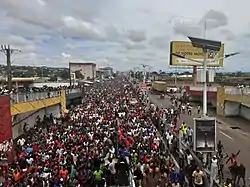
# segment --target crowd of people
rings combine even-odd
[[[38,187],[85,187],[124,186],[147,187],[164,187],[168,186],[179,187],[188,185],[201,186],[205,184],[205,175],[200,167],[198,167],[189,149],[186,149],[181,158],[177,159],[178,163],[170,156],[176,155],[178,148],[178,133],[182,133],[183,140],[192,145],[193,130],[187,126],[184,121],[179,127],[177,122],[181,119],[182,110],[176,100],[173,100],[173,107],[165,109],[156,106],[150,103],[148,96],[136,86],[130,83],[127,79],[119,77],[114,79],[99,83],[97,82],[85,88],[83,103],[70,109],[69,112],[56,119],[52,115],[43,119],[38,118],[37,123],[32,129],[26,130],[25,136],[21,137],[15,142],[14,150],[15,160],[9,163],[2,161],[0,180],[3,187],[21,186]],[[232,183],[225,183],[228,187]]]
[[[242,186],[246,186],[246,168],[243,164],[238,162],[238,158],[237,157],[241,152],[233,153],[229,156],[226,152],[221,141],[218,141],[217,145],[217,149],[216,153],[212,156],[211,160],[207,160],[202,164],[209,170],[210,180],[209,182],[212,183],[217,182],[223,184],[224,187],[239,186],[242,184]],[[170,124],[170,128],[177,138],[179,133],[181,133],[181,139],[184,144],[192,151],[193,141],[193,129],[187,126],[184,120],[178,129],[176,125],[178,120],[182,119],[181,115],[185,114],[192,115],[194,111],[194,113],[200,114],[201,108],[199,104],[196,108],[192,108],[189,103],[182,100],[174,96],[171,98],[172,104],[172,108],[168,109],[167,115],[170,116],[175,112],[179,118],[175,118]],[[190,163],[190,160],[194,160],[190,154],[187,154],[187,163]],[[203,157],[202,154],[196,153],[199,160],[203,161]],[[226,175],[227,177],[226,179],[224,173],[229,173],[226,171],[230,171],[230,175]],[[228,164],[229,162],[229,167],[223,167]],[[190,174],[188,171],[186,175]]]
[[[116,78],[116,79],[94,84],[85,89],[83,103],[80,105],[71,109],[68,114],[62,116],[58,119],[51,117],[39,120],[34,128],[27,130],[25,136],[20,138],[15,144],[15,158],[13,162],[9,163],[5,162],[1,163],[1,186],[26,186],[43,187],[48,186],[57,187],[70,186],[78,187],[85,186],[89,187],[116,186],[130,186],[157,187],[170,186],[177,187],[185,185],[185,173],[182,168],[178,169],[174,163],[166,146],[164,140],[159,133],[161,120],[162,110],[155,106],[149,104],[149,100],[147,96],[137,88],[123,78]],[[167,146],[170,147],[172,143],[169,139],[169,135]]]

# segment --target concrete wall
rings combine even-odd
[[[217,90],[217,114],[220,115],[225,115],[225,107],[226,107],[225,103],[229,101],[233,102],[242,103],[244,105],[250,105],[250,96],[248,95],[239,95],[234,92],[231,91],[226,88],[222,87],[218,87]],[[228,110],[227,112],[229,112]]]
[[[202,104],[203,99],[202,95],[201,97],[191,96],[190,97],[190,101],[193,102],[201,102]],[[210,105],[211,103],[213,107],[216,107],[216,102],[217,104],[216,99],[209,99],[207,100]]]
[[[237,102],[227,101],[225,101],[224,114],[226,116],[239,116],[240,114],[240,108],[241,104]]]
[[[87,79],[88,77],[91,78],[95,78],[96,76],[96,66],[95,66],[91,64],[87,65],[83,64],[82,65],[78,64],[77,65],[73,64],[70,64],[70,73],[72,73],[76,71],[80,71],[82,74],[83,76],[84,74],[84,79]]]
[[[248,120],[250,120],[250,108],[247,106],[241,105],[240,107],[240,111],[239,115],[244,118]]]
[[[61,108],[60,104],[58,104],[45,108],[44,108],[34,111],[27,112],[22,114],[14,115],[16,116],[12,117],[12,122],[13,126],[12,127],[13,135],[13,139],[15,139],[24,133],[23,131],[23,127],[25,123],[29,124],[27,126],[28,129],[33,127],[37,120],[37,116],[41,116],[39,117],[43,119],[44,115],[49,116],[51,113],[56,117],[60,116]]]

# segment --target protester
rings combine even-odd
[[[69,110],[67,114],[60,116],[60,118],[41,116],[37,118],[37,123],[33,129],[27,129],[25,136],[20,138],[17,142],[15,149],[16,158],[13,162],[8,164],[6,172],[3,175],[5,180],[3,181],[2,186],[32,186],[36,187],[51,186],[55,187],[64,186],[80,187],[81,186],[98,186],[98,187],[119,185],[126,186],[130,185],[134,181],[130,180],[134,178],[137,186],[149,187],[164,186],[171,184],[170,179],[170,175],[174,175],[172,185],[178,186],[183,183],[184,171],[178,171],[172,161],[168,151],[158,131],[161,126],[160,118],[164,115],[163,111],[157,107],[148,103],[148,98],[143,92],[136,88],[124,78],[117,78],[113,80],[108,80],[101,83],[96,83],[84,89],[84,96],[82,104]],[[169,134],[168,145],[173,144],[172,134]],[[171,116],[175,116],[172,112]]]
[[[241,163],[238,167],[238,175],[236,184],[239,185],[240,181],[240,179],[242,179],[243,185],[244,186],[246,186],[245,176],[246,174],[246,167]]]
[[[204,179],[204,175],[203,170],[202,172],[198,166],[197,168],[193,173],[192,175],[193,179],[193,183],[195,187],[199,187],[203,186],[204,182],[203,183]]]

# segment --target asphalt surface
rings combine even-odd
[[[250,185],[250,122],[249,124],[249,128],[246,123],[247,122],[243,123],[244,120],[235,118],[233,120],[229,118],[225,118],[216,116],[218,122],[217,123],[217,141],[221,140],[222,143],[226,152],[230,155],[233,153],[237,153],[240,149],[240,153],[238,156],[238,162],[244,164],[246,168],[246,185]],[[167,108],[171,105],[170,98],[160,99],[158,95],[149,94],[149,97],[152,103],[154,103],[156,106],[161,107]],[[181,116],[181,120],[179,120],[179,125],[184,121],[185,121],[187,125],[193,128],[193,118],[198,116],[196,109],[193,109],[193,113],[192,115],[182,114]],[[228,164],[224,166],[224,170],[225,178],[230,177],[230,173],[229,172],[228,167],[230,163],[228,163]],[[230,128],[233,126],[237,126],[242,129],[234,129]]]

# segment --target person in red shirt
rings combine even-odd
[[[230,159],[231,163],[231,165],[237,165],[237,156],[234,154],[233,153]]]
[[[151,144],[151,148],[154,150],[158,150],[158,144],[154,142]]]

